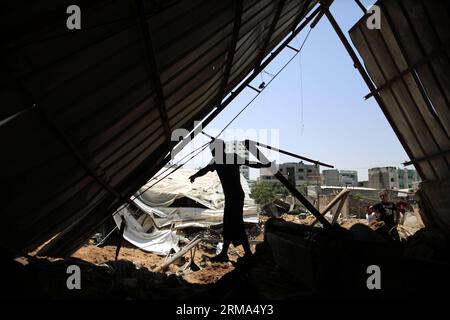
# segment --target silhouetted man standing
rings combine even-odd
[[[271,167],[271,164],[264,165],[260,163],[251,163],[247,160],[234,153],[225,153],[225,144],[223,140],[217,139],[211,142],[210,147],[213,158],[209,164],[190,177],[190,181],[194,182],[196,178],[200,177],[211,171],[216,171],[220,179],[225,197],[225,205],[223,219],[223,237],[224,243],[222,251],[218,255],[211,259],[212,262],[224,262],[228,261],[228,248],[231,243],[235,246],[242,245],[245,252],[245,256],[251,256],[252,254],[245,230],[243,218],[243,210],[245,193],[242,188],[240,177],[240,165],[246,165],[253,168]]]

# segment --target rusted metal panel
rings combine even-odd
[[[450,130],[450,60],[449,56],[450,0],[436,1],[406,0],[391,1],[383,0],[376,3],[381,9],[381,30],[369,30],[366,26],[366,16],[357,23],[350,31],[350,35],[366,66],[368,72],[377,88],[373,94],[379,94],[383,102],[383,110],[390,121],[398,130],[397,134],[411,158],[410,163],[414,164],[422,178],[423,182],[419,193],[422,197],[423,205],[422,216],[427,226],[446,232],[450,232],[448,221],[450,216],[444,195],[450,178]]]
[[[6,3],[0,15],[1,30],[6,31],[2,43],[0,94],[3,106],[0,115],[0,142],[4,152],[11,156],[2,158],[1,165],[9,172],[1,177],[3,206],[0,210],[9,229],[0,236],[0,244],[14,252],[28,251],[60,233],[45,251],[53,255],[68,254],[85,240],[123,201],[117,198],[128,198],[164,165],[171,147],[169,131],[181,127],[191,130],[194,122],[212,111],[230,91],[251,72],[262,47],[260,39],[268,39],[267,52],[276,47],[318,2],[288,0],[279,18],[282,23],[271,30],[266,27],[273,19],[279,0],[245,0],[237,8],[235,0],[189,0],[142,1],[138,14],[135,1],[78,1],[82,14],[82,30],[75,31],[66,29],[67,9],[71,1],[57,0],[24,7],[15,2]],[[47,124],[39,118],[35,105],[51,119],[60,136],[48,132]],[[22,87],[18,87],[13,80],[17,78]],[[237,29],[236,19],[241,19]]]
[[[425,7],[420,0],[411,1],[381,1],[377,3],[381,8],[382,18],[380,30],[369,30],[366,26],[364,18],[349,32],[366,65],[367,69],[379,91],[389,111],[390,117],[400,129],[407,147],[413,151],[413,158],[427,159],[416,163],[416,167],[422,172],[422,178],[429,180],[444,180],[450,178],[450,156],[442,151],[449,150],[450,142],[448,128],[450,124],[448,116],[449,110],[444,93],[445,83],[448,79],[448,72],[444,82],[439,80],[436,70],[435,60],[443,58],[444,53],[435,54],[442,45],[436,34],[431,36],[430,32],[438,30],[427,15],[445,5],[441,3],[435,7],[429,4]],[[440,70],[447,70],[445,64],[449,63],[448,54],[445,63],[440,65]],[[438,157],[426,157],[437,153]],[[443,25],[437,21],[441,31]],[[441,21],[443,16],[441,12]]]

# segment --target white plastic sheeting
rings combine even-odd
[[[172,225],[176,229],[180,229],[188,227],[194,227],[205,228],[214,225],[218,225],[222,224],[223,216],[223,209],[219,209],[189,208],[184,207],[180,208],[153,208],[147,205],[140,199],[136,199],[134,202],[140,209],[150,215],[153,219],[158,228],[167,227]],[[244,208],[244,222],[257,224],[259,220],[255,209],[251,208]]]
[[[117,214],[113,216],[113,217],[119,229],[123,218],[124,218],[126,222],[123,238],[132,244],[145,251],[151,252],[160,255],[168,255],[172,248],[175,252],[179,251],[178,243],[180,239],[173,230],[159,230],[154,228],[149,232],[143,225],[134,218],[127,208],[124,208]]]
[[[204,228],[214,225],[222,225],[224,202],[224,196],[220,181],[216,173],[209,173],[203,177],[198,178],[192,185],[188,179],[197,170],[180,169],[146,191],[149,185],[153,185],[158,179],[153,179],[141,188],[143,194],[134,200],[134,204],[145,213],[136,219],[127,208],[122,209],[119,213],[113,216],[118,227],[120,227],[123,217],[126,222],[123,238],[132,244],[143,250],[161,255],[166,255],[172,250],[179,251],[178,243],[181,237],[172,230],[190,227],[197,227]],[[241,183],[245,194],[244,205],[244,221],[248,223],[258,223],[257,208],[253,200],[249,197],[250,191],[246,179],[241,175]],[[202,207],[169,207],[176,199],[188,198],[202,205]]]
[[[160,228],[172,225],[178,229],[188,227],[208,227],[212,225],[217,225],[222,224],[224,203],[225,199],[219,178],[215,172],[210,172],[204,176],[196,179],[194,183],[190,184],[189,177],[197,171],[183,168],[176,171],[166,178],[155,184],[158,178],[150,180],[146,185],[141,188],[142,195],[133,201],[142,211],[152,216],[153,219],[158,228]],[[250,191],[247,181],[241,174],[241,183],[245,194],[244,205],[244,221],[248,223],[258,223],[258,217],[257,208],[253,200],[249,197]],[[204,208],[192,207],[169,207],[176,200],[184,197],[188,198],[200,204]],[[154,184],[149,190],[145,189]]]

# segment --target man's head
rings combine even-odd
[[[379,193],[380,200],[383,202],[387,202],[388,200],[388,193],[387,191],[383,191]]]

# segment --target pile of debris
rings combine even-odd
[[[133,205],[126,206],[120,209],[113,217],[117,228],[123,231],[123,238],[130,243],[145,251],[165,256],[171,253],[180,251],[179,245],[191,242],[195,236],[205,239],[216,240],[220,238],[220,230],[216,230],[222,225],[224,205],[224,196],[220,181],[216,173],[209,173],[197,179],[195,184],[189,183],[189,177],[194,174],[195,170],[180,168],[167,177],[163,175],[165,168],[161,171],[145,185],[141,189],[132,201]],[[241,176],[241,183],[245,194],[244,207],[244,222],[249,225],[257,225],[259,221],[257,207],[250,195],[250,191],[246,179]],[[108,234],[106,229],[104,237]]]
[[[132,261],[136,268],[140,269],[144,268],[152,272],[159,272],[164,271],[165,274],[174,276],[192,284],[208,284],[217,282],[222,277],[226,274],[234,270],[234,265],[238,259],[244,255],[243,250],[239,247],[237,248],[231,247],[229,251],[230,263],[213,264],[209,261],[209,257],[213,256],[216,252],[216,246],[210,242],[206,241],[200,241],[195,250],[189,251],[175,260],[167,266],[170,256],[162,256],[152,253],[146,252],[129,244],[125,244],[121,249],[118,258],[120,260]],[[101,265],[115,260],[116,246],[108,246],[98,247],[92,243],[84,246],[74,253],[73,257],[87,261],[97,265]],[[261,233],[258,239],[262,240],[263,235]],[[252,250],[255,251],[255,245],[252,245]]]
[[[210,299],[237,296],[245,297],[245,293],[271,299],[309,297],[324,289],[321,278],[327,278],[319,268],[329,268],[335,249],[355,260],[355,252],[362,248],[351,233],[365,226],[364,237],[376,228],[365,220],[341,217],[328,211],[331,206],[342,202],[348,192],[342,192],[320,213],[330,222],[336,221],[331,230],[322,228],[315,217],[281,201],[277,201],[263,209],[264,215],[258,215],[256,206],[249,196],[248,184],[243,180],[246,198],[244,211],[246,230],[255,257],[240,259],[245,255],[241,247],[229,249],[230,263],[211,263],[209,259],[221,250],[222,221],[224,200],[219,181],[214,174],[207,176],[194,188],[187,180],[194,171],[181,169],[176,174],[149,190],[145,185],[134,201],[134,206],[123,207],[114,217],[114,228],[123,232],[115,243],[105,241],[111,233],[108,226],[100,236],[75,252],[70,259],[61,260],[27,257],[15,262],[20,265],[19,274],[37,274],[44,280],[52,270],[62,270],[71,264],[79,265],[87,277],[83,298],[98,298],[104,296],[119,298],[139,298]],[[64,286],[60,283],[61,288],[48,287],[44,282],[37,282],[36,292],[43,291],[51,297],[54,292],[64,291]],[[404,226],[398,226],[401,238],[406,239],[414,234],[419,228]],[[389,257],[393,249],[397,255],[406,250],[395,245],[386,251]],[[351,254],[345,249],[332,247],[344,241],[351,249]],[[354,266],[343,263],[340,267],[354,269],[361,264],[353,260]],[[379,258],[378,248],[374,255]],[[320,256],[324,261],[314,260]],[[154,180],[148,184],[154,186]],[[65,293],[72,297],[74,293]]]
[[[96,264],[114,260],[116,256],[116,247],[124,243],[125,247],[120,250],[118,258],[133,261],[139,265],[155,272],[162,271],[182,277],[193,283],[208,283],[215,282],[226,273],[234,269],[232,263],[219,266],[211,265],[209,258],[215,255],[220,248],[222,240],[222,225],[224,205],[224,196],[221,184],[216,173],[209,173],[203,177],[197,179],[195,184],[189,183],[189,178],[196,171],[182,168],[163,178],[164,169],[148,182],[133,199],[133,204],[122,208],[113,216],[114,222],[110,225],[103,228],[95,237],[94,245],[87,245],[76,252],[74,256]],[[256,203],[250,197],[250,190],[246,180],[241,176],[241,183],[245,194],[244,207],[244,221],[250,242],[254,244],[263,239]],[[231,261],[235,262],[243,253],[240,248],[232,248],[230,252]],[[114,229],[119,230],[123,233],[110,242],[115,234]]]
[[[334,224],[331,228],[319,228],[272,218],[267,222],[265,230],[265,242],[257,246],[255,256],[243,262],[233,271],[225,276],[207,292],[212,299],[226,297],[238,300],[251,298],[280,300],[291,299],[321,299],[325,298],[342,299],[372,299],[376,300],[397,298],[442,298],[441,292],[450,285],[450,277],[447,270],[450,266],[449,245],[448,240],[427,229],[422,229],[405,241],[399,242],[388,241],[367,226],[356,222],[349,230]],[[382,290],[369,290],[367,282],[371,274],[367,272],[369,266],[378,266],[382,272],[381,281]]]
[[[398,246],[390,244],[362,242],[353,233],[367,223],[357,219],[340,219],[341,227],[337,225],[330,230],[308,226],[315,220],[311,217],[284,214],[278,219],[261,216],[252,246],[255,256],[249,259],[242,259],[243,253],[240,248],[230,248],[230,263],[212,264],[208,258],[216,253],[220,225],[200,230],[185,228],[183,237],[195,241],[195,230],[198,242],[195,250],[188,250],[161,272],[170,257],[144,251],[128,243],[124,245],[115,261],[116,246],[99,247],[92,243],[81,248],[69,259],[51,259],[28,256],[16,261],[11,281],[25,284],[29,276],[40,280],[26,293],[30,297],[103,299],[101,298],[136,299],[210,300],[232,298],[239,299],[253,298],[280,299],[312,298],[336,294],[335,289],[345,284],[347,294],[354,294],[354,290],[360,290],[357,276],[362,276],[360,268],[368,261],[378,261],[389,271],[385,280],[395,284],[392,294],[397,294],[394,288],[399,288],[408,277],[416,276],[423,266],[410,256],[420,251],[420,240],[428,234],[424,231]],[[67,291],[66,286],[67,275],[66,270],[69,265],[78,265],[83,271],[83,290]],[[419,273],[422,278],[412,292],[424,287],[423,272],[441,271],[435,264]],[[24,292],[13,292],[20,297]],[[397,271],[406,268],[401,275]],[[409,233],[415,230],[407,229]],[[59,274],[60,279],[54,275]]]

